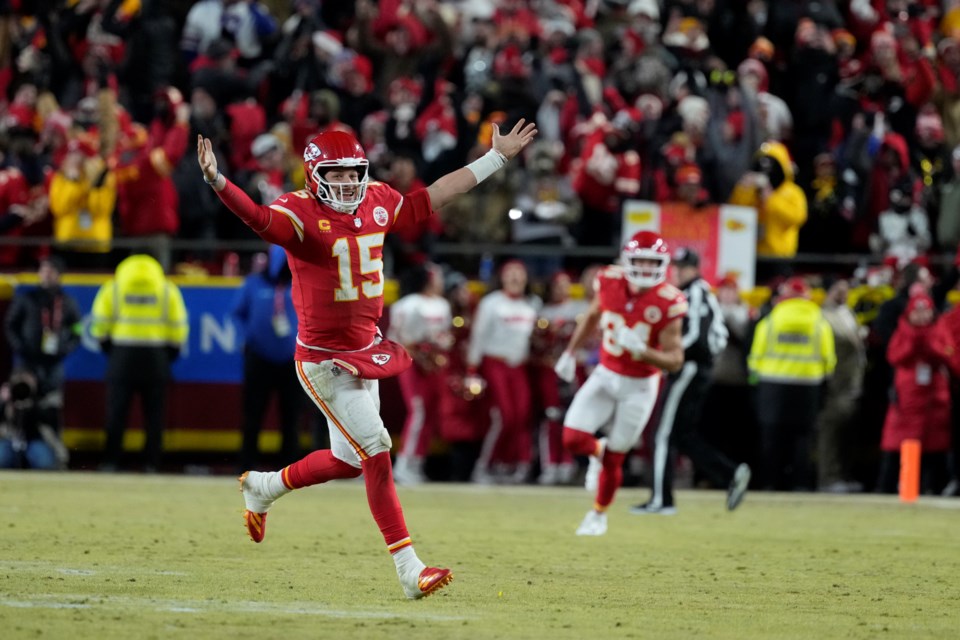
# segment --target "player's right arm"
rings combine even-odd
[[[601,318],[600,295],[593,297],[587,310],[578,322],[566,348],[555,363],[554,370],[558,377],[568,383],[573,382],[576,377],[576,368],[577,364],[575,354],[585,343],[590,335],[596,330]]]
[[[600,306],[600,300],[599,296],[595,296],[591,301],[590,305],[578,322],[576,327],[565,350],[565,353],[573,354],[583,347],[587,340],[596,330],[599,324],[602,313]]]
[[[211,185],[225,205],[259,236],[268,242],[285,247],[291,246],[294,241],[301,239],[302,229],[297,228],[293,218],[288,214],[264,205],[257,204],[241,189],[224,177],[218,170],[218,165],[210,140],[198,135],[197,149],[198,161],[207,183]]]

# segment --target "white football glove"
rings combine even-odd
[[[576,376],[576,360],[570,352],[564,351],[558,359],[554,367],[554,371],[559,378],[565,382],[569,383],[573,382]]]
[[[626,326],[622,326],[617,329],[614,335],[615,342],[628,351],[635,357],[639,356],[647,350],[647,343],[639,336],[637,332]]]

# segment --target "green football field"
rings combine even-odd
[[[413,603],[403,598],[392,563],[368,511],[362,483],[355,481],[300,490],[280,500],[270,514],[266,541],[258,546],[247,539],[241,520],[242,500],[233,477],[10,473],[0,474],[0,638],[126,638],[391,638],[683,638],[958,638],[960,629],[960,500],[929,498],[908,506],[893,497],[750,493],[738,512],[726,513],[721,492],[680,491],[676,516],[632,516],[625,509],[646,495],[641,490],[623,490],[610,513],[610,532],[601,538],[579,538],[572,534],[590,504],[590,496],[579,488],[491,488],[456,485],[433,485],[399,490],[417,550],[425,562],[453,568],[456,580],[435,596]]]

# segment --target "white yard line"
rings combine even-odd
[[[439,622],[457,622],[473,619],[467,616],[441,615],[422,612],[399,613],[395,612],[358,609],[338,609],[311,602],[296,602],[282,603],[253,601],[215,602],[204,600],[160,599],[149,597],[111,596],[95,596],[74,594],[36,595],[29,598],[0,598],[0,607],[27,609],[64,609],[113,610],[134,608],[147,611],[185,613],[259,613],[279,615],[311,615],[330,618],[434,621]]]
[[[28,561],[0,559],[0,568],[8,568],[15,571],[26,572],[53,572],[65,575],[88,576],[103,574],[131,574],[131,568],[118,566],[98,564],[94,566],[64,566],[57,562],[39,560],[35,561]],[[191,574],[186,572],[166,570],[145,569],[141,567],[134,571],[138,574],[172,576],[186,576]]]

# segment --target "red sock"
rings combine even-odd
[[[609,451],[604,452],[602,472],[600,473],[596,501],[596,507],[598,511],[605,510],[613,501],[615,493],[622,483],[623,475],[622,467],[627,453],[613,452]]]
[[[401,505],[396,492],[392,472],[392,465],[389,452],[383,452],[362,461],[367,497],[370,510],[384,538],[389,550],[393,553],[410,544],[408,531],[404,519]]]
[[[597,439],[590,434],[567,427],[563,428],[563,443],[564,447],[573,454],[586,456],[595,454],[597,446]]]
[[[300,460],[284,468],[280,474],[285,486],[290,489],[296,489],[326,482],[330,480],[346,478],[354,478],[360,475],[362,471],[334,457],[331,450],[318,450],[309,454]]]

